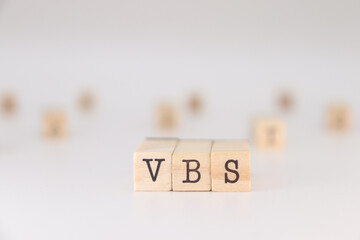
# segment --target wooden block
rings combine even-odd
[[[279,95],[278,102],[279,106],[282,111],[287,112],[291,110],[294,106],[294,99],[291,93],[286,91]]]
[[[83,112],[88,112],[92,110],[94,108],[95,102],[94,95],[89,92],[83,92],[80,96],[79,100],[79,104],[80,108]]]
[[[210,168],[210,157],[211,153],[212,141],[210,140],[183,140],[178,142],[178,144],[173,154],[172,170],[173,184],[173,191],[211,191]]]
[[[352,120],[350,108],[346,105],[342,105],[338,104],[339,105],[331,105],[328,109],[327,121],[328,127],[330,130],[337,131],[346,131],[350,129]]]
[[[171,175],[172,155],[177,143],[177,139],[147,139],[142,143],[134,153],[134,189],[137,191],[171,191],[172,189]]]
[[[45,113],[43,121],[43,132],[45,137],[50,138],[62,138],[66,137],[68,133],[68,128],[66,114],[60,111],[55,111],[53,112],[49,112]]]
[[[189,98],[188,103],[188,107],[191,113],[195,115],[195,114],[199,114],[203,109],[203,102],[201,96],[199,94],[193,93]]]
[[[8,94],[4,94],[1,101],[1,106],[2,110],[6,115],[10,115],[14,113],[15,113],[17,107],[17,103],[15,98],[13,94],[7,93]]]
[[[159,107],[158,105],[157,114],[156,118],[157,116],[156,122],[159,129],[167,131],[172,130],[173,130],[177,127],[178,123],[178,117],[176,109],[173,105],[169,104],[161,104]]]
[[[255,126],[254,133],[255,141],[256,145],[260,148],[267,149],[281,149],[284,147],[286,134],[285,125],[283,121],[275,119],[260,119],[256,121],[255,122]]]
[[[212,191],[233,192],[247,192],[251,190],[250,157],[250,149],[248,141],[215,141],[212,148],[211,155],[211,171]]]

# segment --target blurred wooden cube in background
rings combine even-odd
[[[291,111],[294,107],[294,98],[290,91],[283,91],[278,97],[278,105],[282,111],[287,112]]]
[[[158,106],[156,114],[156,124],[159,129],[167,131],[173,130],[177,128],[179,120],[178,119],[178,114],[176,108],[176,107],[169,103],[163,103]]]
[[[79,105],[80,109],[84,112],[88,112],[92,111],[95,107],[95,96],[91,92],[87,91],[82,93],[81,94],[79,98]]]
[[[352,124],[352,116],[350,107],[345,104],[333,104],[328,107],[327,118],[327,124],[329,129],[333,131],[346,131],[350,129]]]
[[[3,95],[1,99],[1,106],[2,112],[6,115],[11,115],[15,113],[17,108],[17,103],[16,99],[14,95],[9,93],[7,93]]]
[[[261,148],[262,149],[281,149],[284,147],[285,143],[286,133],[285,124],[282,120],[278,119],[269,119],[265,118],[263,119],[259,119],[255,121],[254,132],[255,144],[256,142],[257,147]]]
[[[60,111],[52,111],[50,112],[46,112],[43,117],[43,133],[45,137],[50,138],[63,138],[67,136],[68,134],[68,127],[67,118],[64,112]]]
[[[196,93],[192,93],[189,98],[187,103],[189,111],[194,115],[199,114],[203,111],[204,104],[202,99],[201,95]]]

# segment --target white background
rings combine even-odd
[[[117,239],[131,238],[184,239],[190,238],[299,239],[360,239],[360,177],[358,113],[360,97],[358,93],[360,74],[360,1],[282,1],[278,0],[232,1],[158,1],[67,0],[61,1],[35,0],[31,1],[0,0],[0,92],[13,91],[19,99],[19,111],[12,119],[1,114],[0,123],[0,240],[37,239]],[[133,193],[132,168],[132,153],[145,137],[170,135],[185,138],[251,138],[251,120],[258,115],[277,115],[286,121],[288,131],[287,148],[281,153],[261,152],[252,147],[252,193]],[[326,106],[332,102],[346,102],[352,107],[355,121],[353,131],[345,135],[335,135],[327,132],[324,124]],[[64,141],[47,141],[41,137],[41,118],[44,110],[58,107],[67,112],[70,125],[70,137]],[[155,105],[162,100],[170,101],[179,107],[181,123],[177,131],[169,133],[158,132],[154,126]],[[76,106],[77,95],[85,89],[91,89],[98,98],[96,112],[89,116],[81,115]],[[289,115],[279,114],[275,104],[276,95],[283,89],[291,89],[296,99],[296,109]],[[205,103],[205,110],[202,115],[195,118],[188,116],[185,108],[186,98],[191,91],[201,92]]]

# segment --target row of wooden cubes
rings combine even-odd
[[[245,192],[250,191],[251,187],[250,176],[250,149],[248,141],[228,141],[194,140],[161,139],[146,139],[138,148],[134,153],[134,187],[136,191],[224,191]]]

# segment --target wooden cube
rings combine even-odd
[[[134,153],[134,189],[137,191],[171,191],[172,189],[171,173],[172,159],[172,155],[177,143],[177,139],[147,139],[142,143]]]
[[[346,131],[350,129],[351,125],[352,118],[351,116],[351,112],[350,108],[346,105],[332,105],[328,108],[327,123],[329,129],[335,131]]]
[[[247,192],[251,190],[250,157],[250,149],[248,141],[215,141],[212,148],[211,155],[211,173],[212,191],[233,192]]]
[[[284,91],[279,96],[278,100],[278,104],[281,110],[285,112],[291,111],[294,106],[294,99],[291,93],[292,92]]]
[[[1,100],[1,106],[2,110],[6,115],[10,115],[14,113],[15,113],[17,107],[17,103],[14,95],[7,93],[8,94],[4,94]]]
[[[92,110],[94,108],[95,102],[95,98],[93,94],[90,93],[92,92],[83,92],[80,96],[79,101],[79,105],[80,109],[84,112],[88,112]]]
[[[212,142],[211,140],[183,140],[178,143],[173,154],[172,172],[173,184],[173,191],[211,191],[210,168],[210,161]]]
[[[188,107],[191,113],[195,115],[196,114],[200,114],[203,109],[203,101],[200,95],[196,93],[192,93],[189,98],[188,103]]]
[[[158,106],[156,120],[157,127],[161,130],[170,131],[168,130],[173,130],[177,127],[178,123],[178,115],[175,106],[174,106],[170,104],[165,104],[165,103]]]
[[[62,138],[66,137],[68,133],[68,128],[66,114],[60,111],[55,111],[53,112],[49,112],[45,113],[43,121],[43,133],[45,137],[50,138]]]
[[[281,149],[284,147],[286,134],[285,125],[283,121],[276,119],[260,119],[256,121],[255,122],[255,127],[254,132],[255,142],[257,146],[258,147],[264,149]]]

